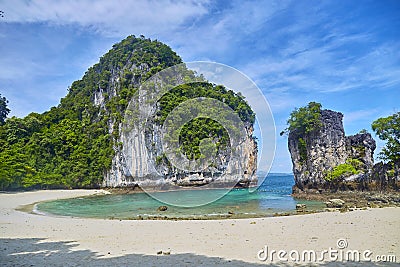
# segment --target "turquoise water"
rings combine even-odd
[[[186,208],[167,205],[168,207],[167,211],[157,211],[158,207],[165,204],[156,200],[145,193],[140,193],[117,195],[103,195],[60,200],[39,203],[36,207],[37,211],[43,213],[62,216],[122,219],[158,218],[203,219],[257,217],[271,216],[277,213],[287,213],[294,212],[297,203],[305,203],[309,209],[315,210],[323,207],[322,203],[307,201],[297,201],[290,196],[293,183],[293,175],[274,174],[267,177],[256,192],[251,193],[246,189],[234,189],[218,200],[209,204],[197,207],[192,207]],[[161,197],[164,199],[170,198],[179,199],[190,199],[194,201],[207,197],[211,194],[218,194],[224,190],[218,189],[210,190],[192,190],[156,193],[157,194],[168,194]]]

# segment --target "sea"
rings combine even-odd
[[[296,213],[296,204],[306,204],[308,210],[320,211],[324,207],[323,203],[314,201],[297,200],[291,196],[291,192],[294,181],[293,174],[271,173],[267,175],[259,174],[259,181],[262,181],[259,185],[258,189],[250,193],[248,189],[233,189],[222,197],[215,201],[202,206],[190,207],[180,207],[164,203],[143,192],[128,194],[119,194],[97,195],[93,196],[64,199],[42,202],[35,205],[34,212],[47,215],[87,218],[118,219],[210,219],[266,217],[280,215],[284,215]],[[196,190],[189,190],[165,192],[158,194],[167,194],[161,199],[176,198],[186,198],[190,197],[194,201],[203,199],[211,194],[217,194],[219,189],[200,189]],[[167,210],[163,211],[159,211],[159,206],[166,206]]]

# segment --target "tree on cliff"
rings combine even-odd
[[[8,100],[4,97],[1,96],[1,93],[0,96],[0,125],[4,124],[6,118],[10,111],[7,106],[8,102]]]
[[[300,154],[301,161],[305,162],[307,155],[307,146],[305,138],[305,135],[319,128],[322,124],[320,118],[321,114],[321,110],[322,104],[315,102],[310,102],[307,106],[294,109],[291,113],[289,118],[287,122],[288,127],[280,133],[281,136],[285,134],[294,134],[298,140],[298,147]]]
[[[399,165],[400,163],[400,112],[393,114],[393,115],[375,120],[372,124],[372,129],[380,139],[387,141],[386,146],[382,150],[380,154],[382,159],[394,164]]]
[[[299,108],[295,108],[291,113],[289,118],[287,122],[288,127],[279,134],[282,135],[286,133],[295,132],[299,135],[302,136],[307,133],[311,132],[321,126],[320,116],[321,114],[321,110],[322,104],[315,102],[310,102],[307,106]]]

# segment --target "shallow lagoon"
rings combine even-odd
[[[144,193],[102,195],[44,202],[37,204],[35,208],[36,212],[60,216],[66,216],[92,218],[133,219],[153,219],[157,218],[172,219],[176,218],[183,219],[206,219],[260,217],[271,216],[278,213],[290,213],[295,212],[296,203],[302,203],[306,204],[308,210],[317,210],[322,209],[324,205],[319,202],[305,201],[303,200],[299,201],[295,199],[290,195],[293,184],[293,176],[285,174],[270,174],[255,192],[251,193],[246,189],[233,189],[223,197],[216,201],[203,206],[193,207],[179,207],[168,205],[167,211],[158,211],[158,206],[167,205]],[[171,198],[176,199],[190,199],[194,202],[198,199],[202,199],[208,194],[220,194],[222,189],[212,189],[208,190],[191,190],[168,192],[152,193],[153,195],[164,194],[163,199]]]

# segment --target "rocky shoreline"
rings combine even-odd
[[[160,187],[147,187],[144,189],[137,185],[131,186],[109,187],[102,187],[102,189],[114,194],[128,194],[148,192],[161,192],[179,190],[198,190],[221,189],[233,189],[248,188],[247,186],[243,186],[239,183],[232,187],[232,183],[214,183],[210,185],[196,186],[172,186],[166,184]]]
[[[394,192],[369,192],[351,191],[329,192],[323,192],[315,191],[313,192],[297,192],[292,194],[293,197],[298,200],[320,201],[325,203],[326,207],[325,211],[351,211],[357,209],[373,208],[394,207],[400,207],[400,192],[392,191]]]
[[[330,192],[326,191],[322,192],[309,189],[311,190],[295,192],[292,195],[295,200],[299,202],[296,206],[295,210],[287,212],[280,212],[272,214],[271,217],[298,215],[326,212],[346,212],[358,210],[364,210],[368,208],[400,207],[400,192],[396,191],[382,193],[377,191],[364,192],[358,191],[346,191]],[[170,217],[167,210],[163,215],[142,216],[127,218],[129,220],[171,220],[175,221],[182,220],[214,220],[255,218],[266,217],[264,216],[260,216],[248,217],[248,215],[237,213],[227,210],[227,214],[222,214],[218,216],[208,216],[186,217],[182,218],[178,217]],[[113,194],[131,194],[144,192],[141,188],[137,187],[132,188],[126,187],[119,188],[108,188],[107,191]],[[306,204],[302,204],[303,200],[310,201],[317,201],[325,204],[326,208],[317,209],[309,208]],[[118,220],[120,219],[110,217],[111,220]]]

